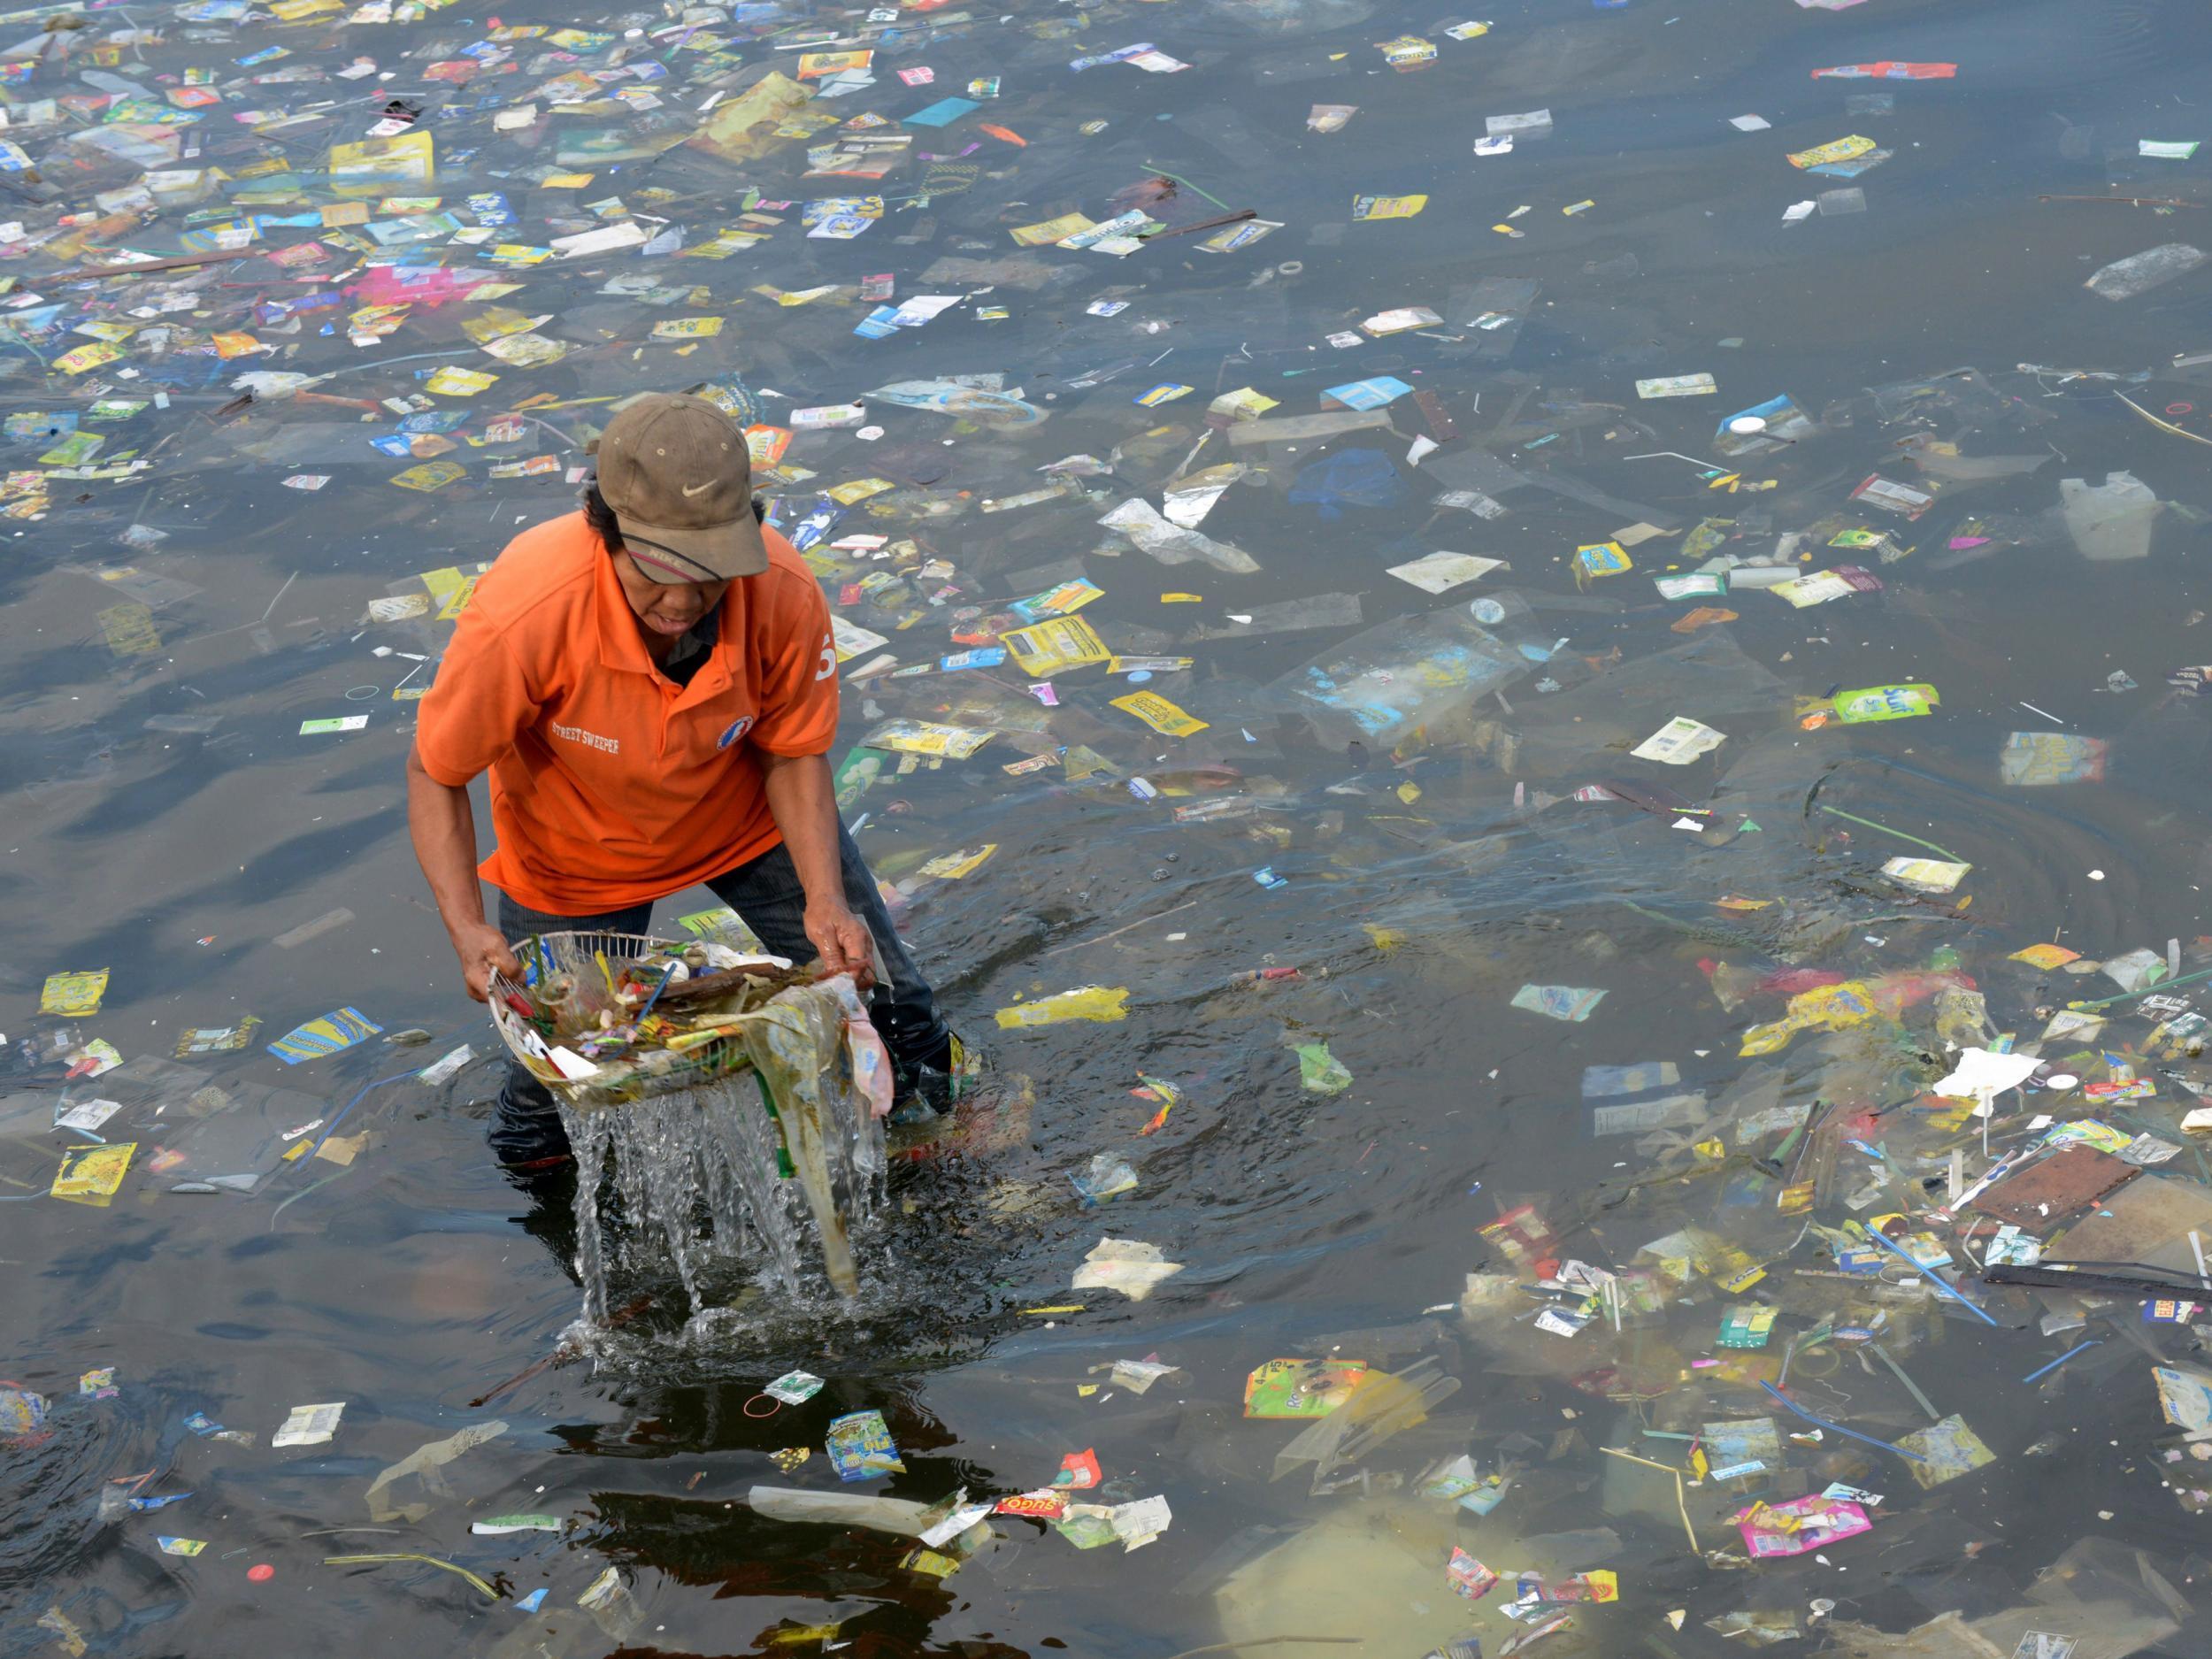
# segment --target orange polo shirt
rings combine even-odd
[[[419,710],[416,745],[424,770],[439,783],[459,787],[488,770],[496,848],[479,870],[484,879],[529,907],[564,916],[599,913],[662,897],[756,857],[781,841],[767,803],[757,752],[795,757],[826,753],[834,739],[840,701],[828,609],[819,585],[785,537],[767,528],[768,570],[732,582],[720,603],[716,645],[686,687],[667,679],[651,660],[608,555],[580,511],[529,529],[512,540],[477,585]]]

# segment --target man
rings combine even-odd
[[[649,933],[653,902],[702,881],[730,906],[772,952],[857,977],[907,1093],[942,1110],[962,1056],[837,811],[828,758],[840,702],[828,610],[816,578],[753,502],[745,435],[718,408],[697,397],[655,393],[622,408],[605,429],[582,510],[518,535],[477,585],[420,711],[407,775],[411,836],[472,998],[484,1002],[493,971],[520,977],[507,941],[563,929]],[[569,1156],[548,1090],[511,1064],[491,1143],[511,1170],[556,1168]],[[479,869],[468,783],[488,770],[496,847]],[[499,889],[496,926],[486,921],[478,875]]]

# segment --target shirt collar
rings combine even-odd
[[[602,546],[595,554],[594,592],[599,662],[603,667],[650,674],[655,668],[636,626],[634,617],[609,556]]]

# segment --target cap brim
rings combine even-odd
[[[768,568],[769,557],[760,526],[749,511],[738,522],[710,528],[673,528],[649,525],[617,514],[624,546],[641,572],[654,581],[670,585],[726,580],[761,573]]]

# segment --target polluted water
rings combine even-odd
[[[8,1655],[157,1655],[275,1643],[477,1654],[1356,1655],[1709,1659],[1755,1648],[1866,1659],[2184,1659],[2212,1646],[2212,1271],[2211,627],[2210,27],[2185,0],[1518,0],[1471,15],[1361,0],[905,0],[474,9],[419,0],[55,0],[0,26],[0,488],[10,940],[0,1077],[0,1636]],[[680,988],[761,949],[710,891],[666,892],[626,948],[531,965],[491,1010],[471,1000],[409,843],[406,769],[423,707],[507,543],[576,514],[603,434],[636,397],[703,397],[744,430],[756,499],[826,609],[837,806],[972,1064],[948,1112],[878,1111],[856,991],[800,962],[756,972],[765,1002],[687,1007]],[[545,1048],[579,1164],[511,1169],[487,1140],[526,1025]],[[554,740],[647,790],[664,757],[590,729]]]

